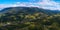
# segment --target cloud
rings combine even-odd
[[[14,7],[19,6],[30,7],[36,7],[46,9],[56,10],[60,10],[60,3],[58,3],[52,0],[39,0],[38,2],[34,2],[35,1],[37,0],[33,0],[33,2],[22,2],[17,2],[13,4],[0,4],[0,9],[8,7]]]
[[[59,3],[49,0],[42,0],[42,2],[38,2],[38,5],[39,3],[41,7],[45,9],[49,9],[54,10],[60,10],[59,7],[60,9],[60,7]]]

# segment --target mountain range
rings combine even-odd
[[[9,8],[5,8],[0,11],[1,14],[10,12],[16,13],[20,12],[29,13],[40,12],[48,15],[59,14],[60,12],[59,10],[52,10],[46,9],[35,7],[7,7]],[[13,11],[14,11],[15,12],[13,12]]]

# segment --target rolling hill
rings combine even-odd
[[[6,13],[10,12],[14,13],[22,12],[27,13],[32,13],[39,12],[49,15],[56,14],[60,13],[60,11],[56,10],[52,10],[44,9],[36,7],[7,7],[9,8],[5,8],[0,11],[0,13]],[[15,12],[13,12],[13,11],[14,11]]]
[[[0,30],[60,30],[60,11],[55,10],[51,10],[45,9],[34,7],[8,7],[10,8],[5,8],[0,11]]]

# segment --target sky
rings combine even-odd
[[[45,9],[56,10],[60,10],[60,0],[0,0],[0,9],[1,9],[9,7],[15,7],[19,6],[22,7],[20,6],[27,7],[36,7]]]

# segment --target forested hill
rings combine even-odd
[[[0,30],[60,30],[60,11],[54,10],[49,10],[35,7],[8,7],[10,8],[6,8],[0,11]]]
[[[0,11],[0,13],[17,13],[21,12],[26,13],[31,13],[31,14],[36,12],[40,12],[48,15],[51,15],[60,13],[60,11],[56,10],[52,10],[44,9],[36,7],[7,7],[9,8],[5,8]]]

